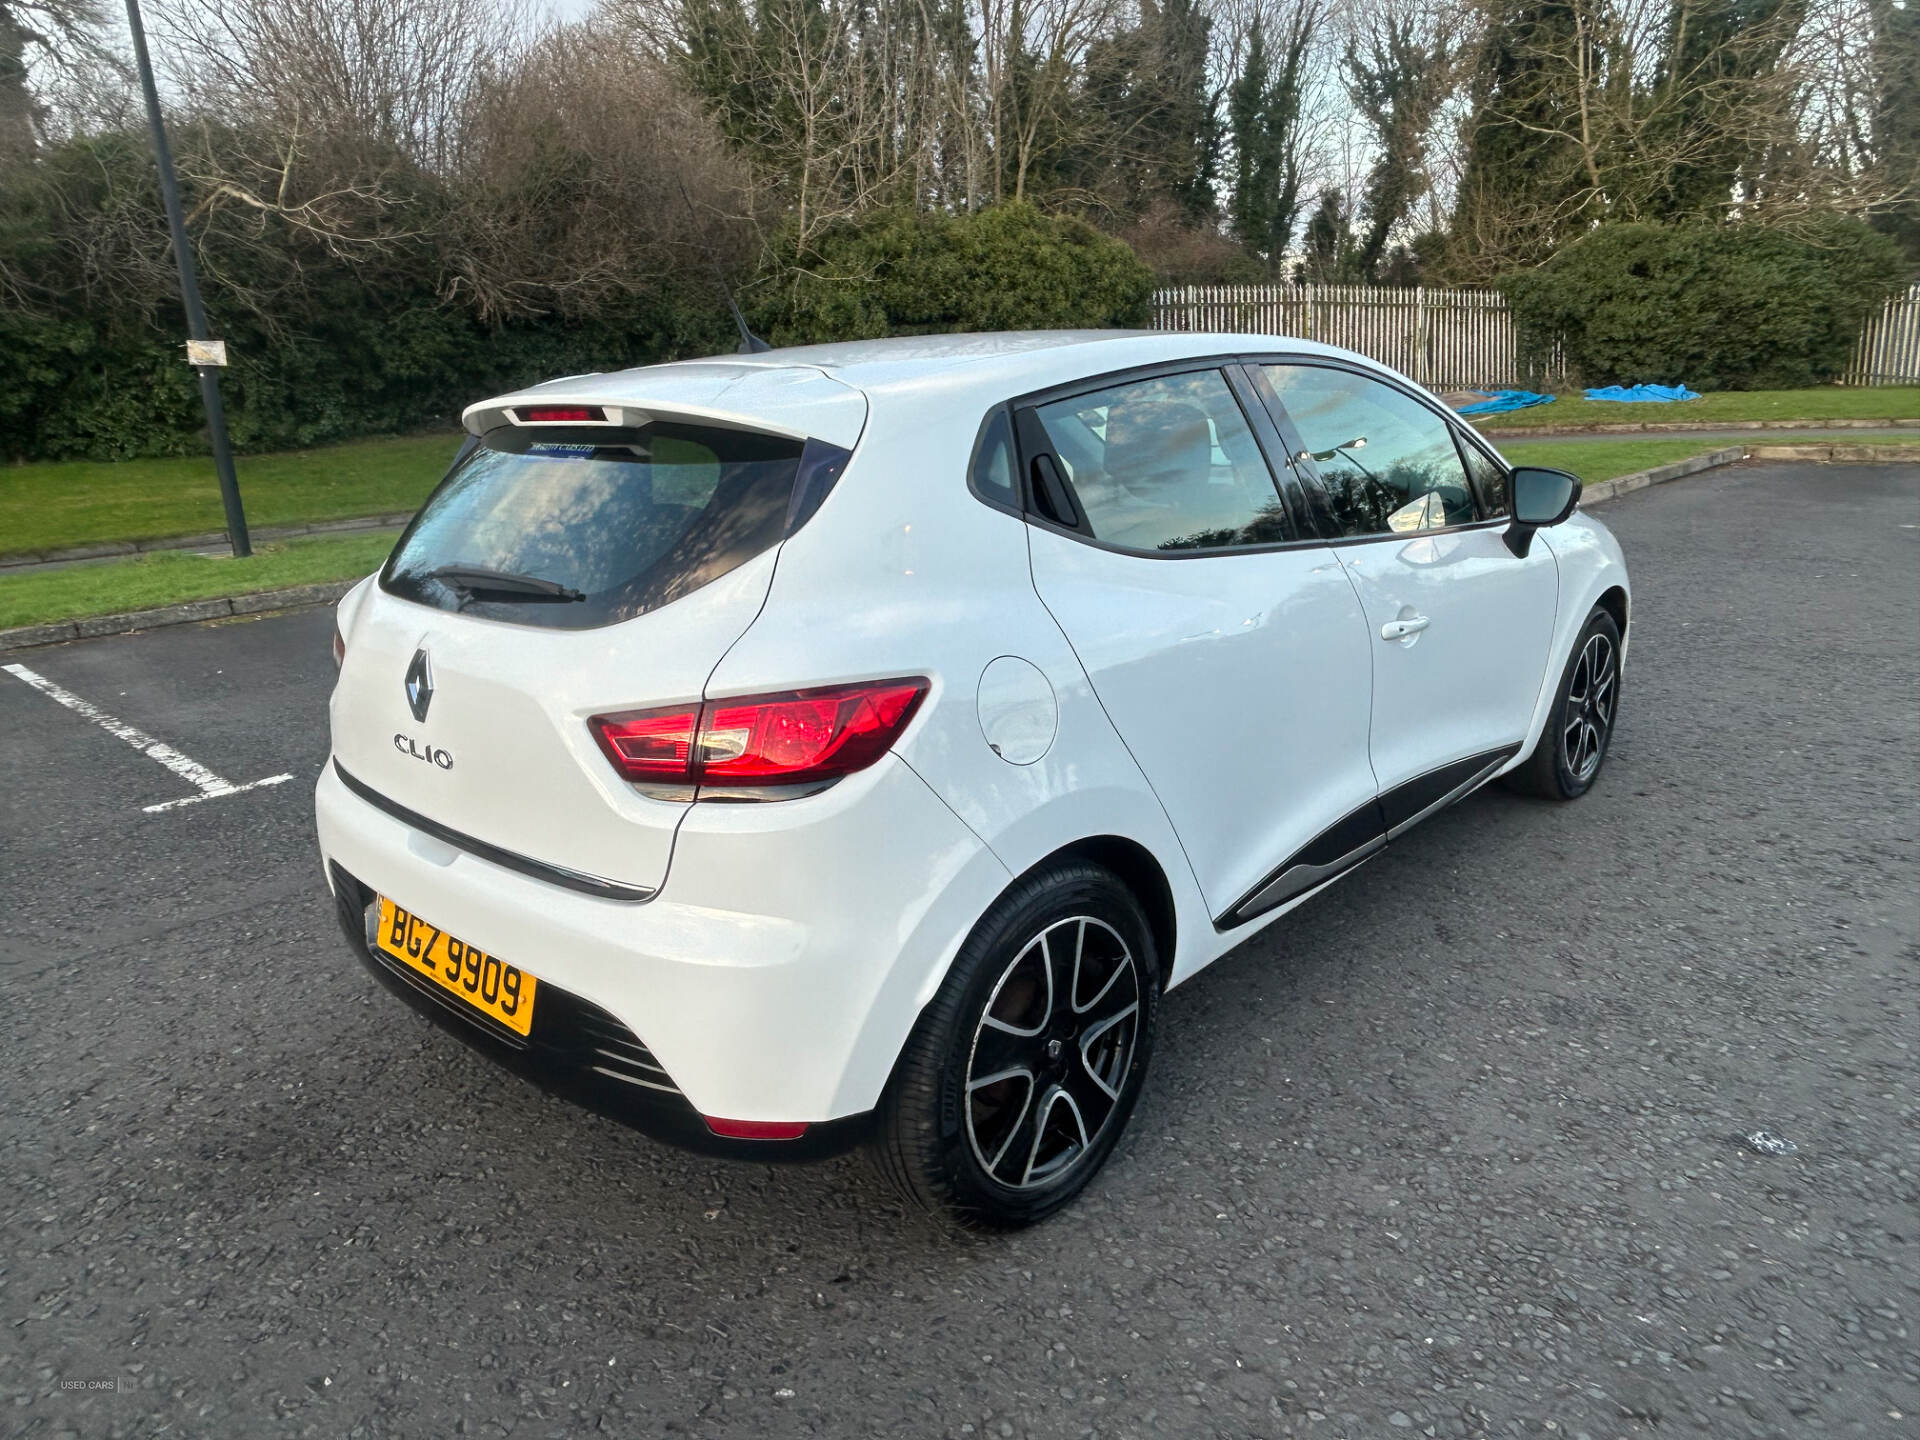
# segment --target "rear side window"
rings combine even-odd
[[[1012,432],[1007,413],[1004,409],[993,413],[984,424],[976,448],[971,471],[973,488],[981,497],[1001,506],[1017,510],[1019,503],[1014,482],[1014,452]]]
[[[1240,547],[1283,542],[1293,538],[1272,476],[1242,411],[1220,371],[1210,370],[1138,380],[1036,407],[1035,412],[1095,538],[1124,548],[1161,552]]]
[[[637,429],[499,426],[457,464],[403,535],[381,578],[386,590],[417,603],[529,625],[569,629],[590,628],[632,618],[697,590],[778,542],[784,536],[803,456],[838,467],[847,456],[831,447],[720,427],[661,422]]]

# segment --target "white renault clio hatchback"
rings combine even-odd
[[[1272,337],[1091,332],[915,338],[792,349],[568,378],[471,407],[465,448],[382,568],[339,606],[331,758],[316,793],[325,870],[353,948],[387,988],[486,1053],[554,1090],[672,1141],[761,1158],[813,1156],[867,1141],[908,1197],[963,1222],[1010,1227],[1048,1215],[1084,1186],[1119,1140],[1147,1072],[1160,995],[1490,778],[1563,800],[1593,784],[1616,720],[1629,612],[1627,575],[1614,537],[1576,509],[1580,482],[1559,472],[1511,468],[1419,386],[1354,354]]]

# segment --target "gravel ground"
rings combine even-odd
[[[1920,467],[1742,466],[1637,494],[1607,506],[1638,583],[1622,726],[1597,791],[1565,808],[1482,792],[1170,996],[1155,1070],[1129,1140],[1077,1208],[1016,1237],[956,1240],[901,1210],[853,1159],[794,1169],[727,1164],[670,1152],[506,1077],[375,990],[338,938],[312,848],[309,787],[323,760],[329,617],[320,611],[101,641],[11,656],[240,783],[291,770],[296,781],[151,816],[139,807],[190,793],[174,774],[0,673],[0,1033],[7,1058],[0,1101],[0,1430],[10,1435],[1282,1436],[1900,1436],[1920,1431],[1920,1107],[1916,1095]],[[1756,1155],[1736,1137],[1761,1126],[1796,1143],[1793,1156]]]

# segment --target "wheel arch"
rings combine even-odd
[[[1533,716],[1513,769],[1523,763],[1539,742],[1557,693],[1555,686],[1570,658],[1573,646],[1594,609],[1604,609],[1621,629],[1623,662],[1628,650],[1627,623],[1631,608],[1630,581],[1618,542],[1606,527],[1581,511],[1563,525],[1539,532],[1555,556],[1559,572],[1560,596],[1553,637],[1546,656]]]
[[[1610,614],[1619,628],[1624,643],[1628,628],[1629,598],[1625,587],[1617,584],[1605,590],[1597,599],[1596,604]]]
[[[1008,888],[1037,872],[1061,863],[1080,859],[1112,871],[1141,903],[1160,954],[1160,977],[1163,990],[1171,978],[1179,927],[1172,885],[1159,861],[1145,845],[1123,836],[1108,834],[1090,836],[1065,844],[1040,859],[1015,878]]]

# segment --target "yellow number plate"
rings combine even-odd
[[[381,949],[450,992],[524,1037],[531,1030],[537,979],[450,935],[382,896],[379,900],[377,943]]]

